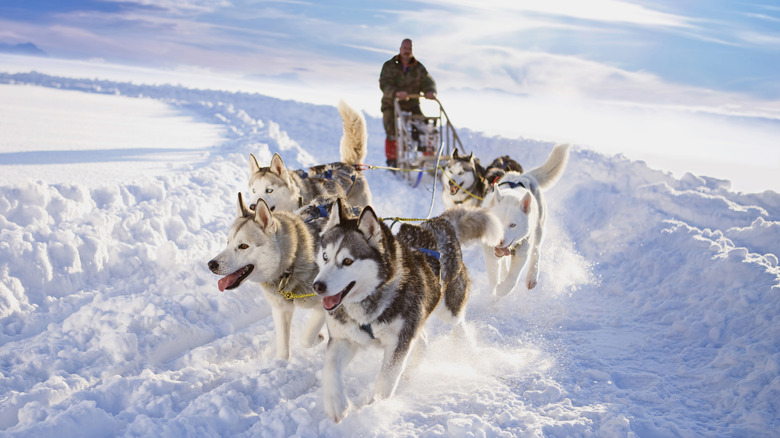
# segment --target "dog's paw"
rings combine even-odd
[[[334,394],[325,394],[324,399],[324,409],[327,417],[336,423],[339,423],[348,415],[349,403],[345,395],[340,393]]]
[[[281,350],[277,349],[277,351],[275,355],[275,359],[283,361],[289,361],[291,357],[291,355],[289,349],[285,350]]]
[[[538,279],[537,275],[534,275],[530,274],[527,276],[527,280],[526,284],[528,289],[530,290],[534,288],[538,283]]]

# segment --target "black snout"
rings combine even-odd
[[[313,288],[316,293],[321,295],[327,292],[327,287],[325,283],[320,281],[318,281],[313,283]]]
[[[208,262],[208,266],[211,271],[215,273],[219,270],[219,262],[215,260],[212,260]]]

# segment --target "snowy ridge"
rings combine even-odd
[[[488,296],[481,250],[468,247],[464,253],[474,284],[466,317],[476,345],[458,347],[450,342],[447,325],[434,317],[427,326],[431,347],[425,362],[402,382],[394,399],[367,405],[379,363],[379,351],[361,351],[347,370],[346,381],[355,410],[338,426],[326,419],[322,408],[321,373],[324,346],[302,349],[297,338],[307,314],[295,313],[291,362],[273,361],[273,323],[263,298],[249,285],[221,294],[205,263],[221,249],[234,214],[236,192],[246,190],[249,152],[265,163],[278,151],[289,166],[297,168],[337,160],[342,121],[334,108],[273,99],[259,95],[53,77],[33,73],[17,75],[0,74],[0,83],[26,83],[81,91],[157,98],[202,120],[225,125],[230,138],[184,172],[106,187],[28,181],[0,188],[0,433],[12,436],[648,436],[773,436],[780,425],[780,194],[734,194],[725,181],[688,175],[680,180],[639,163],[574,147],[563,178],[546,193],[549,213],[539,286],[532,291],[518,290],[497,302]],[[431,180],[414,190],[385,171],[366,171],[378,214],[413,217],[427,214]],[[544,162],[552,144],[487,136],[461,129],[461,137],[484,162],[508,152],[528,169]],[[383,163],[381,121],[368,117],[369,164]],[[436,213],[443,208],[436,194]]]

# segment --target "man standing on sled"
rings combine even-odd
[[[418,97],[423,92],[426,99],[436,99],[436,84],[423,65],[414,58],[412,50],[412,40],[404,39],[401,44],[399,54],[384,63],[380,75],[379,84],[383,93],[381,108],[386,135],[385,150],[388,166],[395,167],[397,163],[397,144],[395,128],[394,99],[398,97],[400,109],[416,115],[422,115]]]

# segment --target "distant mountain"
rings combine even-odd
[[[29,43],[13,44],[0,43],[0,52],[4,53],[19,54],[23,55],[40,56],[48,56],[48,54],[42,50],[38,48],[35,44],[27,42]]]

